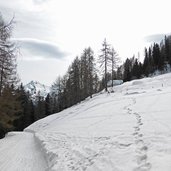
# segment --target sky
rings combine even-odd
[[[16,42],[20,48],[20,55],[18,58],[18,72],[22,82],[25,84],[32,80],[35,80],[47,85],[50,85],[54,82],[58,75],[64,75],[72,61],[75,57],[80,55],[85,48],[90,46],[94,51],[96,58],[100,53],[101,45],[105,37],[107,42],[113,46],[122,60],[126,59],[128,57],[137,56],[139,51],[141,60],[143,57],[143,47],[155,41],[159,41],[167,34],[171,33],[171,24],[168,19],[171,15],[170,4],[169,0],[71,0],[0,0],[0,10],[7,23],[14,15],[15,19],[15,23],[13,31],[12,40]]]

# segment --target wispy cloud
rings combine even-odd
[[[154,34],[152,35],[151,35],[144,37],[145,42],[149,43],[153,43],[154,42],[158,43],[162,40],[164,39],[165,35],[169,35],[167,34]]]
[[[59,46],[54,43],[42,40],[37,39],[25,38],[17,38],[19,39],[14,39],[12,40],[18,43],[21,49],[22,57],[23,55],[24,59],[28,59],[29,58],[30,60],[41,59],[63,59],[66,55],[67,57],[67,53],[63,52],[59,47]]]

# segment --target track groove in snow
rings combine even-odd
[[[47,168],[46,162],[44,158],[38,143],[35,141],[34,136],[32,133],[22,132],[10,132],[4,139],[0,140],[0,171],[45,171]]]

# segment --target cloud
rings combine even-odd
[[[144,38],[145,42],[149,43],[153,43],[154,42],[158,43],[162,40],[164,39],[165,35],[169,35],[167,34],[155,34],[147,36]]]
[[[34,0],[32,1],[36,4],[40,4],[44,3],[48,1],[51,1],[49,0]]]
[[[12,40],[18,43],[21,50],[22,56],[25,58],[23,59],[27,59],[29,58],[30,60],[41,59],[63,59],[66,55],[67,57],[67,53],[63,52],[55,43],[50,42],[37,39],[25,38],[17,38]]]

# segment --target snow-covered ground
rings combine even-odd
[[[87,99],[79,104],[63,111],[40,120],[30,126],[22,133],[11,133],[4,139],[0,140],[0,171],[6,171],[11,170],[15,171],[22,170],[33,170],[75,171],[143,171],[171,171],[171,94],[171,74],[166,74],[152,78],[146,78],[125,83],[119,86],[114,87],[114,93],[101,93],[94,95],[92,99]]]
[[[45,171],[47,167],[47,163],[41,151],[40,145],[36,142],[34,138],[34,134],[30,133],[20,132],[11,132],[4,139],[0,140],[0,170],[3,171]]]

